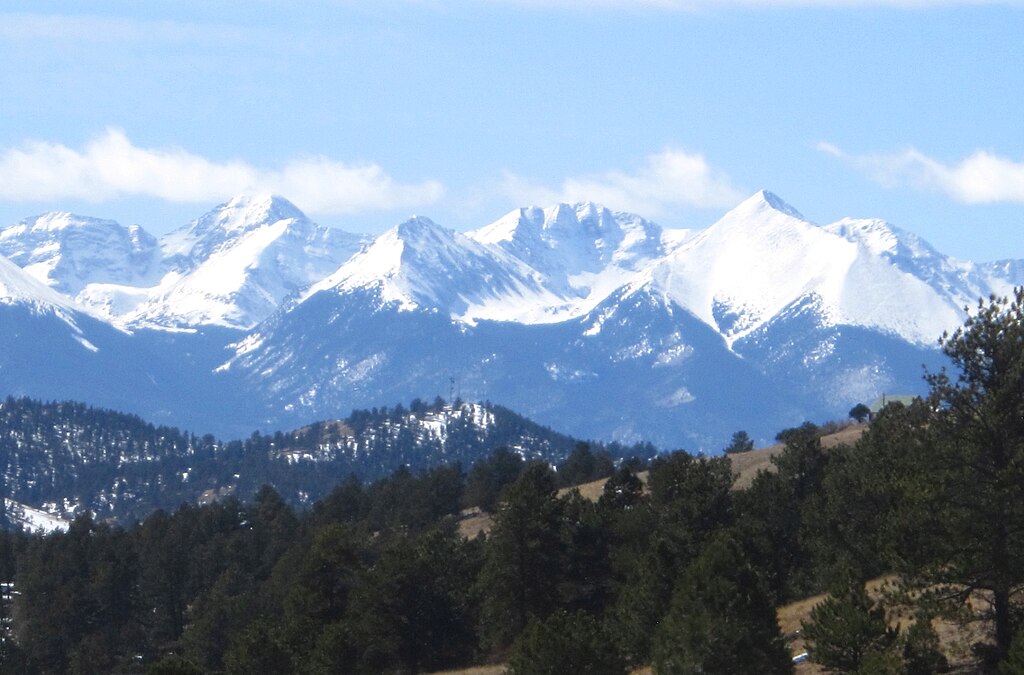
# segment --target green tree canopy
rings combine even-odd
[[[852,583],[841,592],[831,595],[812,609],[808,622],[804,622],[802,628],[803,635],[810,643],[810,654],[813,661],[823,666],[826,672],[844,673],[869,672],[863,669],[870,664],[878,662],[877,652],[893,650],[898,632],[889,628],[886,621],[884,608],[871,601],[861,583]]]
[[[869,416],[871,412],[870,408],[863,403],[857,403],[849,412],[849,416],[859,423],[863,423]]]
[[[682,576],[674,594],[670,611],[661,623],[655,636],[654,661],[656,672],[666,674],[705,673],[709,675],[766,675],[791,672],[791,662],[777,623],[775,607],[759,573],[745,557],[740,545],[730,531],[724,531],[713,539]]]
[[[568,673],[591,673],[595,675],[621,675],[627,672],[625,660],[616,650],[614,641],[608,636],[599,622],[589,615],[581,612],[574,613],[556,612],[544,620],[533,621],[520,636],[513,647],[508,670],[514,675],[562,675]]]
[[[982,300],[960,329],[942,339],[941,346],[955,368],[925,376],[931,390],[927,403],[931,413],[916,432],[923,441],[913,474],[908,472],[902,493],[901,536],[895,537],[896,558],[908,579],[948,599],[963,601],[978,589],[990,597],[996,661],[1006,655],[1021,620],[1012,603],[1024,588],[1024,288],[1018,288],[1012,297]]]

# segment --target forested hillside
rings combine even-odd
[[[414,401],[408,406],[354,411],[347,419],[314,424],[289,433],[253,434],[245,440],[222,442],[209,435],[200,437],[174,428],[153,426],[134,416],[93,408],[77,403],[42,403],[34,400],[9,398],[0,403],[0,464],[8,498],[69,517],[89,509],[97,519],[128,523],[160,508],[169,509],[231,494],[252,495],[263,484],[271,484],[292,506],[308,506],[350,475],[368,480],[385,476],[402,465],[414,471],[447,463],[468,465],[502,446],[527,457],[560,463],[578,442],[496,405]],[[607,448],[619,457],[638,453],[650,456],[655,450],[649,446]]]

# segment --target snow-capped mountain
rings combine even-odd
[[[978,266],[982,273],[993,280],[993,286],[997,285],[1012,288],[1018,286],[1024,285],[1024,260],[1015,260],[1010,259],[984,263]],[[1005,292],[1008,294],[1009,290]]]
[[[947,258],[918,238],[882,222],[845,220],[826,226],[815,225],[775,195],[762,190],[705,230],[694,233],[668,232],[636,216],[614,214],[593,204],[520,210],[463,237],[418,218],[388,232],[291,306],[235,345],[235,355],[221,368],[245,379],[248,388],[272,390],[267,416],[298,413],[313,417],[333,407],[352,405],[352,395],[382,404],[404,391],[422,395],[443,390],[445,378],[454,378],[466,394],[519,406],[544,423],[631,441],[644,436],[668,444],[685,443],[709,450],[731,430],[745,426],[764,436],[785,423],[841,415],[854,404],[885,391],[921,391],[920,365],[940,368],[943,357],[935,348],[938,335],[962,322],[965,299],[1006,289],[1014,264],[993,269]]]
[[[426,218],[414,217],[380,236],[332,274],[310,288],[304,297],[309,298],[320,292],[346,293],[376,290],[382,303],[392,303],[402,310],[421,308],[440,310],[457,320],[471,323],[480,319],[515,320],[560,304],[562,299],[544,287],[539,275],[527,265],[506,254],[500,249],[483,245],[466,236],[441,227]]]
[[[65,295],[74,296],[91,283],[112,283],[130,285],[144,285],[155,282],[159,277],[159,249],[157,240],[139,226],[124,227],[114,221],[80,216],[63,212],[52,212],[24,220],[0,231],[0,253],[41,281]]]
[[[247,330],[272,313],[285,298],[324,278],[358,250],[364,241],[361,237],[315,224],[283,197],[265,196],[237,196],[184,227],[157,240],[137,225],[126,229],[115,222],[56,212],[30,219],[0,231],[0,252],[7,252],[17,264],[94,313],[118,325],[131,328],[193,329],[207,325]]]
[[[148,290],[144,300],[121,319],[130,325],[174,328],[210,325],[245,329],[250,328],[271,314],[285,298],[322,279],[355,253],[363,242],[360,237],[314,224],[286,199],[272,196],[241,196],[221,205],[185,227],[162,238],[160,242],[164,265],[170,270],[158,285]]]
[[[945,259],[932,261],[917,253],[931,249],[917,239],[909,255],[895,245],[895,230],[889,228],[891,242],[886,244],[868,235],[867,228],[853,229],[848,226],[819,227],[803,219],[796,210],[771,193],[762,191],[748,199],[707,229],[648,270],[634,283],[653,287],[715,328],[731,343],[757,330],[789,308],[813,298],[823,321],[830,325],[862,326],[897,335],[913,344],[930,344],[948,327],[956,326],[961,319],[961,293],[976,291],[959,290],[954,294],[934,287],[929,280],[954,263]],[[916,274],[907,270],[916,265]]]
[[[154,242],[135,230],[136,245],[112,246],[108,257],[89,255],[90,239],[55,235],[70,228],[46,227],[30,242],[28,221],[5,231],[4,245],[22,252],[23,269],[0,267],[22,293],[69,312],[81,305],[134,332],[91,345],[120,351],[147,370],[133,411],[164,422],[221,433],[293,426],[350,411],[458,391],[465,399],[496,401],[575,435],[714,451],[741,427],[763,441],[787,425],[844,416],[853,405],[881,394],[923,391],[921,363],[934,370],[945,364],[936,338],[963,322],[965,306],[1024,282],[1024,260],[979,264],[951,259],[918,237],[879,220],[847,218],[827,225],[812,224],[777,196],[762,190],[703,230],[667,230],[636,215],[614,212],[592,203],[521,209],[464,235],[417,216],[370,240],[317,226],[279,197],[237,197],[155,243],[154,262],[142,263]],[[93,369],[108,400],[84,399],[107,406],[124,386]],[[73,300],[55,292],[59,282],[72,293],[70,278],[82,285]],[[10,322],[0,326],[0,338],[18,344]],[[51,285],[27,285],[31,270]],[[108,222],[90,228],[119,231]]]
[[[675,231],[668,238],[659,226],[633,214],[612,212],[597,204],[587,202],[574,205],[560,204],[546,209],[534,208],[516,210],[493,223],[467,234],[476,241],[497,248],[531,268],[536,278],[556,301],[542,311],[509,313],[518,320],[528,323],[552,322],[577,317],[589,311],[646,266],[665,255],[666,243],[685,240],[686,232]],[[504,314],[494,308],[491,313],[497,317]]]
[[[996,263],[982,265],[956,260],[942,254],[915,234],[900,229],[881,220],[845,218],[829,225],[825,229],[862,245],[872,254],[887,260],[896,268],[928,284],[939,294],[955,303],[958,308],[973,304],[980,298],[994,292],[1002,294],[1010,291],[1015,283],[1019,285],[1024,280],[1024,276],[1015,277],[1011,261],[1003,261],[1007,263],[1001,271]]]

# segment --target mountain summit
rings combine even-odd
[[[161,239],[164,259],[186,266],[199,264],[218,251],[236,245],[239,240],[256,231],[280,223],[301,229],[308,229],[312,224],[296,206],[286,199],[272,195],[239,195],[213,209],[183,228]]]
[[[799,220],[806,220],[800,212],[777,195],[767,190],[762,189],[733,209],[734,214],[744,214],[748,216],[770,209]]]

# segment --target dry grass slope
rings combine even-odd
[[[775,471],[771,459],[782,451],[783,445],[777,444],[748,452],[730,455],[733,471],[735,475],[734,489],[747,488],[760,470]],[[462,512],[459,526],[460,532],[464,537],[473,538],[482,533],[489,532],[492,522],[488,514],[477,509],[468,509]],[[823,447],[827,449],[842,444],[853,444],[864,432],[867,425],[851,425],[836,432],[822,437]],[[578,489],[583,497],[596,502],[600,497],[607,479],[601,479],[595,481],[560,490],[558,495],[563,495],[574,489]],[[637,475],[646,486],[647,472],[642,472]]]

